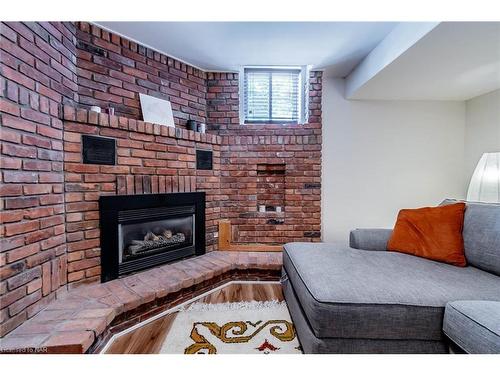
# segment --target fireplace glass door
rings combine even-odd
[[[99,197],[99,206],[101,237],[101,263],[102,271],[101,278],[102,282],[110,281],[124,275],[160,265],[181,260],[190,257],[204,254],[206,237],[205,230],[205,192],[190,192],[188,193],[173,193],[103,196]]]
[[[185,206],[165,207],[155,207],[118,211],[118,259],[119,274],[131,272],[156,264],[184,258],[194,255],[196,251],[196,233],[195,229],[196,217],[196,208],[194,204]]]
[[[119,264],[143,257],[187,247],[192,247],[195,245],[194,241],[194,215],[179,217],[171,217],[162,219],[143,222],[129,223],[123,223],[119,224]]]

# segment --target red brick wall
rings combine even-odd
[[[211,131],[217,132],[220,128],[224,128],[229,125],[239,125],[239,82],[237,73],[215,73],[209,72],[207,76],[207,128]]]
[[[0,314],[0,337],[40,310],[67,283],[96,280],[100,272],[97,198],[101,194],[207,190],[207,249],[216,248],[215,236],[217,220],[230,217],[235,225],[235,240],[243,242],[319,241],[320,219],[321,118],[321,72],[312,73],[309,96],[309,125],[239,125],[238,75],[233,73],[206,73],[86,23],[14,23],[1,23],[0,103],[1,119],[1,171]],[[138,97],[139,92],[164,97],[172,102],[177,127],[184,127],[187,119],[206,121],[212,135],[200,135],[181,129],[177,131],[141,122]],[[81,134],[97,134],[118,139],[118,165],[113,167],[81,164]],[[195,147],[214,150],[214,171],[197,171],[194,167]],[[74,111],[74,105],[87,109],[90,105],[113,106],[118,116],[97,115],[83,110]],[[259,201],[270,205],[283,202],[284,213],[256,213]],[[274,168],[283,169],[284,174],[268,175],[263,172]],[[65,110],[63,123],[62,104],[70,104]],[[279,191],[268,194],[270,187]]]
[[[230,219],[233,225],[233,240],[237,242],[284,243],[292,241],[320,241],[321,189],[321,104],[322,72],[311,72],[309,90],[309,123],[302,125],[238,125],[238,94],[234,89],[238,82],[237,74],[215,73],[208,73],[208,119],[210,128],[216,130],[222,136],[223,144],[221,151],[221,193],[224,198],[221,202],[221,217]],[[260,204],[282,206],[283,213],[271,212],[257,212]],[[272,173],[272,169],[284,170],[283,174]]]
[[[79,88],[80,104],[88,108],[94,104],[106,109],[109,105],[115,108],[115,114],[137,119],[143,119],[140,109],[139,92],[171,101],[176,126],[185,127],[187,120],[191,119],[200,122],[206,122],[206,73],[181,62],[121,37],[84,22],[79,22],[77,33],[77,63],[78,67],[77,71]]]
[[[64,116],[64,139],[65,201],[68,262],[68,283],[97,280],[100,274],[99,220],[98,199],[100,195],[155,193],[205,191],[207,203],[206,208],[207,252],[215,248],[214,234],[217,230],[217,221],[220,215],[218,199],[220,199],[220,148],[221,138],[215,135],[195,133],[184,129],[176,129],[121,117],[98,114],[81,109],[75,111],[74,107],[65,107]],[[81,134],[98,135],[115,138],[117,142],[117,166],[82,164]],[[195,170],[196,149],[213,150],[213,170]]]
[[[53,299],[60,286],[66,284],[66,257],[63,172],[63,124],[59,117],[59,105],[64,102],[71,103],[78,102],[76,68],[74,26],[69,23],[13,23],[0,23],[1,41],[0,107],[1,113],[1,194],[0,293],[0,337],[36,313],[48,302]]]
[[[233,239],[237,242],[251,242],[284,243],[294,241],[320,241],[320,219],[321,147],[321,124],[308,124],[302,126],[260,125],[242,126],[237,129],[228,129],[229,135],[223,135],[223,144],[221,152],[221,194],[226,198],[221,201],[221,217],[231,219],[234,228]],[[259,167],[266,164],[271,166],[275,165],[284,169],[284,175],[263,175],[258,171]],[[264,213],[256,212],[259,204],[270,205],[278,204],[282,207],[283,213],[268,212]],[[267,185],[265,191],[261,189],[263,185]],[[284,220],[278,223],[272,220]]]
[[[308,121],[310,123],[322,124],[322,109],[321,105],[322,95],[322,78],[323,74],[319,71],[310,72],[309,83],[309,93],[308,91],[309,99],[308,108],[309,112]]]

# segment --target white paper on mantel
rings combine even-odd
[[[153,123],[169,126],[174,128],[175,126],[171,104],[169,101],[161,99],[151,96],[140,93],[139,95],[140,97],[141,107],[143,115],[143,121]]]

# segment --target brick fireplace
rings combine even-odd
[[[0,336],[3,336],[37,313],[60,294],[83,283],[98,281],[101,275],[101,253],[98,200],[100,196],[109,195],[189,192],[206,192],[206,251],[217,250],[217,224],[220,219],[230,219],[234,229],[233,241],[243,243],[283,243],[291,241],[320,241],[321,143],[321,72],[311,72],[309,92],[309,122],[304,125],[239,125],[238,75],[234,73],[207,73],[85,22],[53,22],[25,23],[1,23],[0,108],[1,112],[1,209]],[[141,121],[138,93],[158,96],[172,101],[176,129]],[[85,134],[116,140],[116,165],[84,164],[82,156],[82,138]],[[196,150],[212,151],[212,170],[196,169]],[[189,119],[207,123],[208,135],[186,130]],[[88,111],[91,105],[116,108],[116,117]],[[259,205],[267,206],[266,212],[259,212]]]
[[[86,282],[99,279],[101,272],[100,261],[99,196],[108,195],[170,193],[204,191],[206,195],[206,247],[208,251],[213,250],[216,242],[214,235],[217,231],[217,220],[219,216],[218,200],[220,195],[220,151],[221,137],[216,135],[195,133],[184,129],[175,129],[125,117],[111,116],[65,106],[63,111],[65,132],[64,136],[65,158],[64,168],[67,257],[67,275],[69,283]],[[84,164],[82,156],[82,135],[109,137],[116,140],[116,165],[106,165]],[[213,170],[196,170],[196,149],[213,151]]]

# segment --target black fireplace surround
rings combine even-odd
[[[101,281],[106,282],[117,278],[122,275],[176,260],[205,253],[205,193],[201,192],[190,193],[148,194],[135,195],[101,196],[99,200],[101,239]]]

